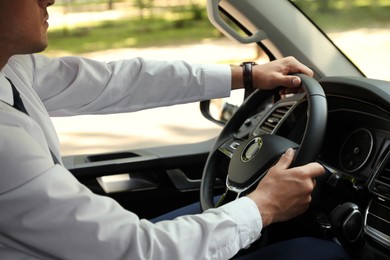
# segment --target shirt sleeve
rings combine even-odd
[[[8,247],[41,259],[170,259],[228,259],[258,238],[260,234],[261,220],[258,210],[250,198],[242,198],[219,208],[206,211],[202,214],[185,216],[169,221],[164,221],[154,224],[144,219],[140,219],[134,214],[124,209],[112,199],[94,194],[80,183],[63,167],[56,165],[39,174],[34,178],[5,193],[0,196],[0,204],[5,210],[0,211],[0,228],[3,232],[0,236],[0,243]],[[19,171],[14,174],[24,174]]]
[[[0,258],[5,249],[8,255],[12,252],[41,259],[168,259],[227,259],[236,254],[238,250],[247,246],[259,237],[262,226],[260,214],[254,202],[248,198],[242,198],[216,209],[210,209],[202,214],[183,216],[171,221],[164,221],[154,224],[147,220],[138,218],[135,214],[126,210],[111,198],[95,194],[82,184],[63,166],[53,164],[44,136],[38,125],[28,116],[13,109],[4,103],[0,103],[0,164],[2,168],[0,172],[0,231]]]
[[[66,57],[50,59],[44,56],[36,54],[31,56],[34,76],[33,86],[49,112],[53,116],[62,116],[80,114],[101,114],[125,112],[129,112],[156,107],[173,105],[229,96],[231,88],[231,71],[229,65],[207,64],[190,64],[183,61],[162,61],[137,58],[106,63],[78,57]]]

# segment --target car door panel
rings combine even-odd
[[[142,217],[150,218],[188,204],[199,201],[200,182],[203,169],[210,148],[214,141],[213,139],[200,143],[150,148],[102,154],[67,156],[63,157],[64,166],[78,179],[95,193],[111,197],[118,201],[122,206],[136,213]],[[222,180],[218,180],[217,192],[223,185]]]

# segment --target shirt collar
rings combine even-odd
[[[1,72],[0,73],[0,100],[1,100],[11,105],[12,106],[14,102],[13,96],[12,89],[10,82],[6,79],[5,75]]]

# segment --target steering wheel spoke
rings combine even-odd
[[[238,193],[229,189],[226,189],[226,191],[224,193],[216,203],[215,206],[218,207],[223,205],[229,202],[239,198],[240,196],[241,198],[241,193]]]

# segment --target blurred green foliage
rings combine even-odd
[[[80,27],[70,30],[65,36],[62,30],[54,30],[49,33],[49,46],[46,52],[52,55],[59,54],[76,54],[118,48],[130,48],[158,46],[192,43],[199,41],[206,38],[218,38],[221,34],[206,20],[195,21],[195,20],[183,20],[179,23],[175,20],[169,20],[158,18],[146,18],[142,20],[136,19],[126,19],[102,22],[94,26]]]
[[[77,54],[116,48],[130,48],[170,45],[192,43],[199,41],[206,38],[217,38],[222,36],[208,21],[205,7],[196,4],[192,4],[188,6],[175,6],[162,12],[154,12],[144,13],[140,16],[136,11],[134,15],[114,20],[107,20],[103,19],[97,22],[87,22],[52,28],[48,31],[49,37],[49,47],[45,52],[52,56],[68,54]]]
[[[294,0],[292,2],[299,6],[305,13],[310,13],[310,15],[321,28],[327,31],[336,31],[353,29],[365,27],[372,28],[378,27],[381,28],[390,28],[390,0]]]
[[[67,54],[76,54],[118,48],[158,46],[179,44],[194,43],[206,38],[217,38],[222,36],[208,21],[204,0],[64,0],[56,0],[57,8],[61,8],[64,16],[79,12],[104,11],[108,10],[110,4],[115,8],[128,8],[132,15],[113,20],[105,20],[103,16],[98,22],[79,23],[75,25],[65,25],[61,27],[51,28],[49,32],[50,45],[46,53],[52,56]],[[333,31],[346,30],[364,27],[390,27],[390,0],[290,0],[295,4],[315,18],[316,23],[326,31]]]

